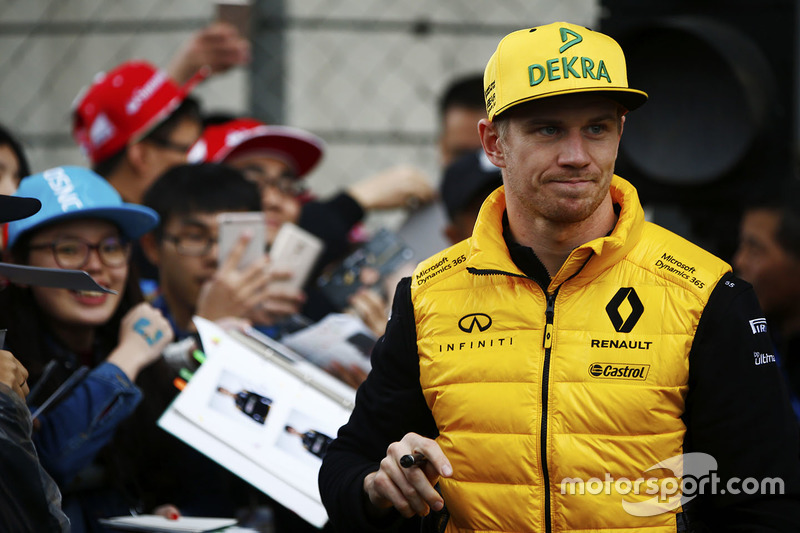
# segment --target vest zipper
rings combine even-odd
[[[473,267],[467,267],[466,270],[470,273],[474,275],[480,276],[491,275],[503,275],[513,277],[528,279],[535,282],[537,281],[534,278],[524,275],[497,269],[480,269]]]
[[[542,473],[544,479],[545,495],[545,524],[547,533],[552,532],[552,526],[550,518],[551,510],[549,476],[547,462],[547,427],[549,384],[549,372],[553,333],[554,309],[556,297],[560,286],[552,293],[548,293],[545,291],[547,303],[545,313],[546,320],[543,341],[543,346],[545,350],[544,357],[542,381],[542,415],[540,433],[540,442],[541,448],[540,452]]]
[[[547,423],[549,388],[549,372],[552,343],[554,331],[554,321],[555,301],[558,293],[563,283],[556,287],[553,293],[547,293],[547,286],[542,286],[540,282],[532,277],[495,269],[480,269],[473,267],[467,267],[467,271],[474,275],[504,275],[521,278],[525,278],[535,282],[542,290],[546,296],[545,323],[543,338],[544,358],[542,380],[542,417],[540,431],[540,453],[545,490],[545,533],[552,533],[549,474],[547,463]],[[568,281],[575,277],[589,261],[588,257],[583,265],[563,282]]]

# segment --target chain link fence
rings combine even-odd
[[[516,29],[563,19],[591,26],[599,19],[599,3],[594,0],[496,0],[492,2],[457,0],[406,0],[397,3],[384,0],[253,0],[252,27],[253,62],[248,66],[207,80],[196,92],[206,110],[252,115],[272,123],[282,123],[310,130],[327,141],[326,157],[310,177],[311,187],[323,196],[384,168],[401,163],[413,163],[429,173],[433,183],[438,183],[439,171],[435,143],[438,130],[437,99],[449,81],[458,76],[481,71],[501,36]],[[207,0],[0,0],[0,120],[22,139],[35,172],[59,164],[87,164],[70,137],[70,108],[73,99],[98,71],[107,70],[128,59],[143,58],[165,68],[178,46],[214,18],[215,5]]]

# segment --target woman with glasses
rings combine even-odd
[[[82,167],[58,167],[24,179],[15,195],[40,199],[43,208],[35,215],[6,225],[6,258],[15,263],[44,268],[84,270],[105,291],[78,291],[56,288],[9,285],[0,295],[0,328],[7,328],[6,345],[29,370],[31,393],[27,402],[34,411],[80,368],[90,370],[65,395],[37,417],[34,441],[45,469],[54,477],[64,493],[64,510],[71,519],[73,531],[89,531],[94,513],[108,507],[110,479],[122,480],[119,457],[114,457],[112,440],[119,426],[130,417],[144,396],[135,383],[141,371],[155,362],[174,334],[160,312],[142,301],[137,282],[129,271],[130,242],[157,225],[158,217],[151,209],[122,202],[117,192],[96,173]],[[127,506],[109,512],[127,511]]]

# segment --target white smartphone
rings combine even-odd
[[[218,228],[218,264],[222,265],[237,242],[242,232],[249,231],[251,238],[238,265],[239,270],[244,268],[266,253],[266,232],[265,219],[262,211],[256,212],[226,212],[217,214]]]
[[[275,238],[269,253],[271,264],[274,270],[288,271],[292,272],[292,276],[286,280],[274,281],[275,286],[282,286],[300,290],[304,286],[316,261],[323,250],[323,241],[314,235],[292,223],[284,223],[279,230]]]

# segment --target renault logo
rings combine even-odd
[[[620,288],[605,308],[615,330],[621,333],[629,333],[633,328],[643,314],[644,308],[642,303],[634,289],[630,287]],[[625,319],[620,315],[620,308],[626,300],[631,310]]]
[[[465,316],[460,319],[458,325],[461,330],[468,333],[472,333],[476,326],[479,332],[483,332],[489,329],[492,324],[492,320],[489,315],[482,313],[474,313]]]

